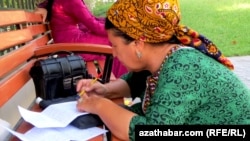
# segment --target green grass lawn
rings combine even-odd
[[[181,12],[182,16],[181,23],[199,32],[204,35],[215,43],[218,47],[223,52],[225,56],[239,56],[250,55],[250,0],[180,0]],[[96,15],[101,16],[105,16],[106,12],[104,11],[109,7],[111,3],[104,4],[96,2],[98,3],[93,11]]]
[[[182,19],[181,23],[186,25],[192,28],[211,39],[222,51],[226,56],[237,56],[250,55],[250,0],[180,0],[181,9],[182,13]]]

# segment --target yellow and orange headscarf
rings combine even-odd
[[[107,13],[107,18],[119,29],[131,37],[137,40],[141,40],[150,43],[155,43],[164,42],[170,40],[172,36],[176,36],[179,41],[184,45],[190,46],[195,48],[211,57],[215,59],[233,71],[234,67],[233,64],[228,60],[212,42],[197,32],[185,26],[179,24],[181,14],[178,0],[118,0],[110,8]]]

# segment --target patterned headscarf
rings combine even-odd
[[[171,39],[173,35],[184,45],[190,46],[195,48],[209,56],[215,59],[233,71],[234,67],[233,65],[212,42],[202,35],[186,26],[179,24],[181,12],[180,14],[179,4],[178,0],[117,0],[111,7],[107,12],[107,18],[119,29],[131,37],[137,40],[141,40],[150,43],[157,43],[167,41]]]

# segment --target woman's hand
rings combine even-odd
[[[43,8],[36,8],[36,11],[35,9],[34,13],[41,14],[43,19],[43,22],[45,22],[47,15],[48,11],[47,13],[47,9]]]
[[[98,114],[98,109],[101,109],[101,104],[102,106],[101,102],[105,100],[107,98],[104,98],[100,96],[93,94],[89,95],[85,93],[86,94],[84,94],[78,99],[77,103],[77,107],[78,111],[82,112],[86,112],[96,114]]]
[[[79,92],[80,93],[82,91],[86,91],[84,92],[90,95],[91,94],[96,94],[101,96],[105,96],[106,95],[108,91],[105,85],[104,85],[97,81],[98,82],[93,83],[93,80],[91,79],[82,79],[78,81],[76,89],[78,93]]]

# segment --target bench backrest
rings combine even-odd
[[[48,24],[42,22],[42,16],[34,13],[22,10],[0,10],[0,55],[0,108],[20,89],[22,88],[24,84],[30,80],[29,71],[34,61],[27,62],[28,59],[32,57],[37,46],[47,45],[51,40],[50,30]]]

